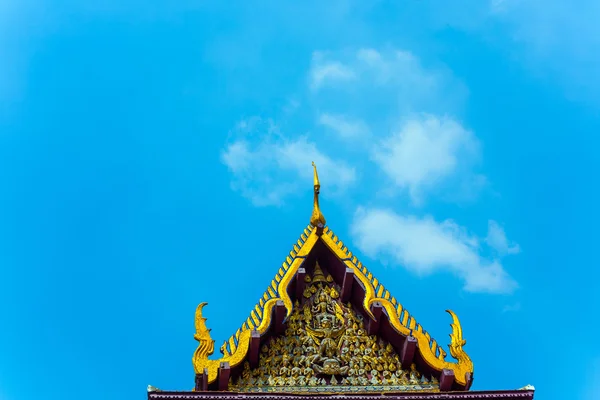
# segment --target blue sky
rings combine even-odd
[[[311,160],[318,163],[322,187],[322,208],[329,225],[438,341],[446,344],[450,330],[446,307],[459,315],[475,369],[474,389],[514,389],[533,383],[540,399],[600,397],[600,352],[596,345],[600,274],[596,255],[600,197],[597,181],[600,114],[599,2],[583,0],[567,5],[557,1],[477,0],[433,1],[333,0],[329,2],[207,1],[153,2],[107,0],[99,3],[67,1],[3,1],[0,11],[0,400],[36,399],[42,390],[48,399],[144,399],[146,385],[189,391],[193,385],[193,313],[198,302],[207,301],[206,316],[218,345],[240,326],[309,220],[312,201]]]

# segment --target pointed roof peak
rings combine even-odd
[[[443,376],[454,376],[443,381],[447,391],[455,387],[469,391],[473,375],[473,362],[464,350],[465,341],[462,335],[462,328],[455,313],[448,311],[452,318],[450,356],[457,361],[446,361],[446,352],[387,289],[370,272],[330,229],[308,226],[303,232],[266,290],[242,326],[221,347],[222,357],[216,360],[208,359],[207,349],[212,351],[212,340],[208,335],[201,341],[193,359],[195,374],[202,374],[207,370],[206,383],[215,385],[222,364],[227,362],[231,368],[238,367],[250,356],[252,346],[260,345],[260,341],[255,340],[257,334],[261,337],[284,327],[301,295],[306,298],[304,283],[319,284],[334,282],[331,268],[337,264],[338,273],[342,267],[345,271],[343,276],[338,274],[337,284],[341,292],[340,301],[345,304],[347,300],[352,300],[352,305],[362,312],[369,323],[374,334],[378,333],[381,320],[386,320],[390,334],[400,341],[398,346],[411,346],[412,350],[406,350],[407,364],[416,354],[422,361],[421,366],[438,379]],[[202,314],[197,315],[199,331],[207,333]],[[353,296],[353,287],[357,288],[359,296]],[[350,285],[344,296],[344,288],[346,284]],[[312,269],[312,275],[306,269]]]
[[[311,216],[310,223],[312,226],[321,228],[325,226],[326,222],[325,218],[322,213],[319,206],[319,198],[318,198],[320,191],[320,184],[318,176],[316,165],[313,160],[312,164],[314,171],[314,196],[313,211]]]

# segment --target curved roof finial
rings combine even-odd
[[[313,210],[312,215],[309,223],[315,227],[319,227],[321,228],[325,226],[326,222],[325,218],[322,213],[319,207],[319,201],[318,197],[320,192],[320,184],[319,180],[316,166],[313,161],[312,164],[314,171],[314,199]]]

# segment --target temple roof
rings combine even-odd
[[[474,391],[468,392],[462,391],[442,393],[416,393],[412,392],[387,394],[385,400],[433,400],[444,399],[448,400],[455,399],[467,400],[468,399],[475,400],[482,399],[491,400],[512,399],[533,400],[534,396],[534,389],[522,390],[486,391]],[[251,400],[255,399],[260,400],[305,400],[306,396],[290,394],[275,393],[266,395],[261,394],[226,392],[178,392],[154,391],[148,393],[148,400]],[[311,400],[352,400],[357,398],[357,395],[340,394],[338,395],[320,395],[311,395]],[[359,394],[361,400],[378,400],[382,398],[381,393],[375,393],[371,394]]]
[[[355,309],[357,314],[364,315],[364,323],[370,334],[380,336],[393,345],[394,353],[402,365],[416,363],[424,376],[439,383],[441,390],[468,390],[473,380],[473,364],[463,348],[466,342],[462,336],[462,329],[457,316],[452,311],[447,310],[451,317],[450,354],[456,361],[447,361],[445,351],[401,304],[357,258],[330,228],[325,226],[325,219],[319,207],[320,184],[314,162],[314,202],[310,225],[305,228],[260,299],[241,326],[220,348],[223,356],[215,360],[207,359],[214,351],[214,344],[202,313],[205,302],[198,306],[196,317],[196,337],[200,344],[193,357],[194,368],[197,375],[203,377],[205,387],[227,388],[233,369],[239,377],[243,364],[252,361],[256,366],[259,348],[270,336],[283,334],[294,312],[299,313],[300,301],[316,302],[301,296],[310,281],[310,272],[314,273],[320,262],[330,277],[331,290],[339,291],[339,303],[342,309],[347,302],[350,312]]]

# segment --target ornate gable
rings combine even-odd
[[[305,276],[306,285],[302,298],[295,301],[293,311],[289,318],[284,335],[270,338],[261,348],[258,365],[253,369],[248,361],[244,362],[240,376],[232,379],[229,389],[241,392],[289,392],[296,393],[410,391],[422,390],[439,391],[439,383],[435,377],[421,375],[414,364],[404,369],[400,358],[393,346],[375,335],[368,335],[363,316],[355,311],[351,303],[343,304],[340,299],[341,288],[330,275],[325,275],[317,262],[312,276]]]
[[[330,392],[423,390],[427,391],[468,390],[472,382],[473,364],[463,349],[465,342],[459,320],[452,311],[450,354],[457,362],[446,361],[446,352],[360,262],[325,224],[318,202],[320,187],[315,166],[314,204],[311,222],[296,243],[262,297],[237,332],[220,347],[223,357],[217,360],[208,360],[214,349],[214,344],[202,314],[204,303],[198,307],[196,315],[196,338],[200,344],[193,357],[193,365],[198,378],[197,389],[252,391]]]

